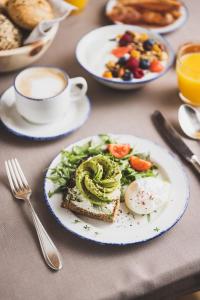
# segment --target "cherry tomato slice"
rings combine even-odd
[[[144,160],[136,156],[132,156],[131,155],[130,160],[131,167],[137,171],[145,171],[149,170],[152,166],[152,163],[149,161]]]
[[[130,151],[130,147],[131,148],[129,144],[109,144],[108,147],[109,152],[115,157],[118,158],[122,158],[127,155]]]

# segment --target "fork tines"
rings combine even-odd
[[[29,189],[29,186],[24,174],[17,159],[15,158],[7,161],[5,161],[5,164],[7,176],[9,181],[12,192],[15,193],[18,191],[26,189]]]

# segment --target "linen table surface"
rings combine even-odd
[[[178,224],[163,236],[143,244],[120,247],[98,245],[92,242],[80,239],[60,226],[50,213],[44,201],[43,190],[43,183],[45,171],[53,158],[65,147],[71,143],[88,136],[106,132],[127,134],[131,134],[149,139],[167,148],[168,147],[156,131],[151,120],[151,114],[157,109],[163,112],[168,120],[179,129],[177,122],[177,110],[181,103],[178,97],[175,69],[171,69],[165,76],[147,85],[143,89],[135,91],[119,91],[107,88],[94,81],[78,64],[75,58],[75,48],[81,37],[94,28],[108,24],[104,14],[105,0],[91,0],[85,11],[69,18],[62,23],[55,41],[46,54],[38,61],[36,65],[49,65],[62,68],[67,71],[71,77],[82,76],[87,79],[89,87],[88,94],[91,100],[91,113],[86,123],[78,130],[69,136],[58,140],[43,142],[37,142],[21,139],[9,133],[1,126],[0,131],[0,270],[0,300],[78,300],[161,299],[175,299],[177,296],[200,288],[200,204],[199,181],[193,170],[184,163],[190,187],[190,197],[188,209]],[[63,256],[63,269],[58,272],[53,272],[47,268],[41,255],[36,234],[26,207],[23,202],[13,199],[10,192],[5,172],[4,161],[12,157],[17,157],[21,164],[33,190],[32,202],[45,227]],[[199,36],[200,20],[200,0],[195,0],[185,2],[189,10],[189,18],[186,24],[176,32],[167,35],[168,40],[176,52],[180,45],[188,41],[197,40]],[[0,94],[12,84],[16,73],[0,75]],[[184,138],[189,146],[196,154],[200,155],[199,143]]]

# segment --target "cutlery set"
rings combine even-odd
[[[153,122],[163,138],[168,142],[179,155],[193,166],[200,175],[200,161],[198,157],[193,153],[181,138],[177,131],[169,123],[159,111],[155,111],[152,116]]]

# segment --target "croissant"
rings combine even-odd
[[[174,20],[174,19],[171,13],[162,14],[158,12],[148,11],[147,11],[142,14],[142,19],[144,22],[145,23],[150,25],[165,26],[171,24]]]
[[[154,11],[162,12],[162,13],[171,11],[172,10],[176,10],[180,9],[181,5],[181,4],[179,1],[175,0],[139,0],[141,1],[135,0],[119,0],[119,3],[126,6],[134,6],[135,8],[146,9]]]
[[[157,26],[166,26],[173,23],[176,19],[180,17],[181,13],[180,9],[181,3],[177,0],[118,0],[117,4],[113,7],[112,11],[107,15],[112,21],[117,22],[121,22],[127,24],[143,24]]]
[[[132,7],[120,5],[116,5],[118,6],[113,7],[112,11],[108,15],[109,18],[114,22],[120,22],[128,24],[135,24],[139,22],[140,22],[142,16],[140,12],[136,10]]]

